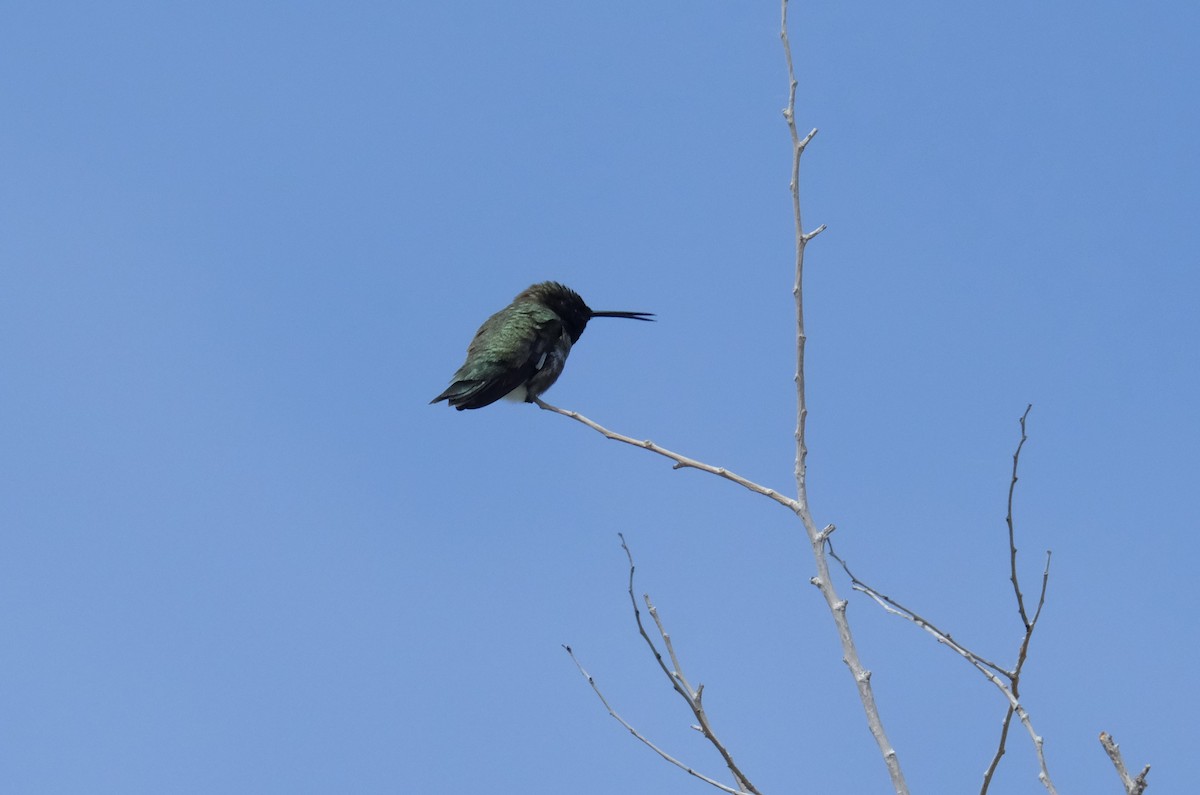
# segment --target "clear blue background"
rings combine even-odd
[[[7,3],[0,38],[0,788],[6,793],[650,793],[706,791],[637,743],[606,715],[559,645],[570,642],[615,706],[666,749],[716,777],[723,771],[641,644],[629,614],[621,530],[638,558],[639,589],[653,594],[727,744],[762,791],[888,792],[887,777],[864,723],[797,524],[787,510],[729,484],[607,440],[564,418],[511,403],[462,414],[426,402],[446,384],[476,326],[531,281],[559,279],[599,308],[658,312],[657,325],[595,320],[548,398],[606,424],[790,491],[794,417],[789,158],[777,4],[617,2],[601,3]],[[821,128],[803,167],[806,224],[830,227],[809,249],[810,459],[812,509],[859,574],[991,657],[1011,662],[1021,635],[1007,573],[1004,501],[1020,412],[1034,402],[1017,501],[1022,573],[1034,593],[1046,548],[1054,550],[1049,598],[1026,671],[1023,692],[1061,793],[1120,792],[1096,734],[1112,731],[1133,767],[1153,762],[1152,792],[1185,792],[1197,778],[1197,447],[1197,219],[1200,7],[1182,2],[1003,5],[802,3],[793,7],[802,129]],[[925,635],[855,594],[849,611],[886,720],[914,793],[977,793],[1006,705],[980,676]],[[992,793],[1041,793],[1029,738],[1015,730]]]

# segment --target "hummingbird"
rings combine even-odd
[[[482,408],[502,398],[532,403],[553,384],[561,374],[572,346],[578,341],[590,319],[594,317],[613,317],[651,321],[654,313],[622,311],[595,311],[588,307],[580,295],[560,283],[549,281],[532,285],[518,294],[508,306],[488,318],[477,331],[468,348],[466,362],[453,374],[451,385],[430,402],[446,401],[458,410]]]

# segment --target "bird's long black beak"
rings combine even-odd
[[[592,317],[613,317],[639,320],[653,322],[654,313],[622,311],[592,311]]]

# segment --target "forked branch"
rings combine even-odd
[[[802,523],[813,553],[816,573],[810,580],[820,591],[832,616],[840,641],[843,658],[854,680],[871,734],[876,739],[896,795],[908,795],[908,790],[897,755],[885,732],[871,684],[871,673],[861,664],[846,614],[848,603],[837,594],[829,567],[825,546],[833,525],[819,531],[809,509],[806,482],[806,431],[807,409],[805,385],[805,334],[803,295],[804,250],[807,244],[825,229],[824,224],[807,233],[803,228],[799,187],[800,159],[817,132],[816,128],[801,137],[795,122],[797,81],[788,33],[788,1],[781,0],[781,38],[787,66],[788,102],[783,112],[792,143],[791,179],[789,185],[793,208],[795,231],[795,278],[793,292],[795,301],[797,346],[795,382],[797,391],[797,403],[795,476],[797,493],[794,499],[753,482],[724,468],[712,466],[666,449],[649,440],[639,440],[610,430],[575,412],[558,408],[539,399],[535,401],[539,407],[576,420],[608,438],[645,449],[674,461],[676,468],[694,468],[729,480],[779,503],[795,513]],[[701,702],[702,688],[692,690],[679,671],[672,673],[655,649],[656,655],[676,690],[693,704],[702,731],[706,731]],[[730,764],[739,785],[749,788],[749,782]],[[651,642],[640,620],[635,599],[635,614],[644,637]],[[659,628],[670,653],[669,638]]]
[[[1032,617],[1028,614],[1020,586],[1017,565],[1017,550],[1015,538],[1014,501],[1021,452],[1027,440],[1027,419],[1033,404],[1027,404],[1027,408],[1019,420],[1021,436],[1013,455],[1013,464],[1008,492],[1006,522],[1009,546],[1010,577],[1019,614],[1025,631],[1018,653],[1016,665],[1010,678],[1013,699],[1020,700],[1020,678],[1027,656],[1031,638],[1045,602],[1051,553],[1048,549],[1037,606]],[[1010,703],[1003,720],[997,749],[984,775],[980,795],[987,795],[993,776],[1006,750],[1006,744],[1014,711]]]
[[[806,439],[807,405],[805,371],[806,336],[804,314],[803,289],[804,256],[806,245],[826,228],[823,224],[810,232],[805,231],[802,218],[800,190],[800,163],[804,152],[817,133],[815,128],[802,137],[796,124],[796,98],[798,85],[788,31],[788,0],[781,0],[780,36],[786,61],[788,84],[788,102],[783,112],[792,144],[791,178],[789,184],[793,209],[794,241],[794,292],[797,348],[795,381],[797,394],[795,477],[799,507],[797,513],[808,536],[817,574],[810,580],[822,593],[835,624],[843,652],[843,658],[854,679],[870,732],[876,741],[897,795],[907,795],[908,789],[896,752],[886,734],[870,682],[871,673],[861,664],[846,613],[848,603],[837,594],[830,572],[826,551],[826,542],[832,529],[818,530],[809,508],[806,477]]]
[[[649,648],[660,668],[674,689],[687,704],[697,722],[695,726],[714,747],[722,758],[737,784],[737,789],[731,788],[708,776],[704,775],[667,753],[643,735],[616,712],[599,689],[595,681],[582,666],[569,645],[564,647],[612,717],[619,722],[638,739],[668,761],[691,775],[728,793],[739,795],[761,795],[740,768],[714,730],[703,704],[704,685],[693,688],[685,676],[671,637],[648,594],[642,596],[670,659],[669,665],[645,626],[634,590],[635,567],[631,552],[623,535],[618,533],[629,564],[628,592],[639,633]]]
[[[1017,552],[1015,541],[1014,500],[1021,451],[1027,439],[1026,421],[1032,406],[1028,405],[1020,419],[1021,437],[1013,457],[1013,465],[1008,494],[1007,524],[1010,556],[1010,578],[1024,631],[1014,668],[1007,669],[955,641],[949,632],[942,630],[927,619],[859,579],[851,571],[846,562],[834,552],[831,542],[827,542],[830,555],[840,563],[855,589],[869,596],[886,611],[909,621],[924,630],[964,659],[1000,690],[1008,703],[997,750],[985,773],[980,795],[986,795],[1001,758],[1005,753],[1007,739],[1013,716],[1017,717],[1025,727],[1035,748],[1039,764],[1039,779],[1051,795],[1056,795],[1057,791],[1049,774],[1045,757],[1043,739],[1034,729],[1028,714],[1020,700],[1020,682],[1031,639],[1044,605],[1048,584],[1051,553],[1047,551],[1037,605],[1032,615],[1028,613],[1020,587],[1016,564]]]
[[[1142,795],[1148,786],[1147,777],[1150,770],[1150,765],[1145,765],[1140,773],[1135,778],[1129,775],[1117,744],[1108,732],[1102,732],[1098,737],[1105,751],[1110,758],[1121,780],[1127,795]]]
[[[669,763],[678,767],[693,776],[731,795],[748,795],[744,792],[730,787],[697,771],[669,754],[650,740],[615,711],[601,691],[594,679],[584,668],[576,656],[571,646],[563,644],[563,647],[606,709],[610,716],[616,720],[637,739],[644,744]]]

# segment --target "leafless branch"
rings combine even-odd
[[[733,776],[738,788],[734,789],[698,772],[667,753],[649,740],[618,714],[607,701],[591,676],[587,674],[569,646],[564,646],[609,713],[638,739],[668,761],[692,775],[726,792],[741,795],[761,795],[738,766],[724,745],[715,734],[703,705],[703,684],[694,690],[684,675],[669,634],[648,595],[644,595],[645,602],[671,659],[671,666],[667,664],[643,622],[634,590],[635,567],[632,555],[623,534],[618,533],[629,564],[628,592],[639,633],[650,649],[656,661],[674,689],[687,703],[698,723],[697,727],[718,752]]]
[[[1009,545],[1010,579],[1024,629],[1024,634],[1018,653],[1016,665],[1009,678],[1012,695],[1019,700],[1020,696],[1020,678],[1027,656],[1031,639],[1044,605],[1048,583],[1051,552],[1047,551],[1038,602],[1032,618],[1028,614],[1019,582],[1015,536],[1014,501],[1021,452],[1028,438],[1026,422],[1033,405],[1027,403],[1027,408],[1019,420],[1021,436],[1013,456],[1013,464],[1008,493],[1006,521]],[[1007,739],[1014,711],[1011,703],[1006,711],[996,751],[984,775],[980,795],[987,795],[993,776],[1006,750]]]
[[[639,440],[610,430],[576,412],[558,408],[539,399],[534,400],[538,406],[578,421],[608,438],[648,450],[672,460],[677,468],[694,468],[729,480],[779,503],[795,513],[801,521],[813,552],[816,574],[810,580],[820,591],[833,618],[842,649],[843,658],[854,680],[871,734],[875,738],[888,771],[896,795],[909,795],[896,751],[885,733],[871,684],[871,672],[861,664],[846,614],[847,602],[838,595],[832,578],[826,553],[826,542],[834,526],[818,529],[809,509],[806,485],[806,463],[807,449],[805,440],[807,413],[804,370],[806,337],[803,310],[803,270],[805,245],[826,229],[824,224],[806,233],[802,224],[799,185],[800,157],[816,134],[816,128],[801,138],[795,123],[797,82],[787,24],[788,0],[781,0],[781,39],[785,54],[789,84],[787,105],[783,112],[791,138],[793,155],[790,184],[795,226],[795,279],[793,291],[796,309],[797,352],[795,381],[797,389],[797,406],[795,475],[797,496],[792,499],[723,468],[710,465],[668,450],[648,440]],[[680,674],[677,678],[663,660],[643,626],[635,603],[634,607],[640,630],[677,691],[693,704],[703,732],[706,723],[701,706],[702,687],[692,691]],[[741,783],[749,784],[735,771]]]
[[[1130,777],[1119,750],[1119,746],[1107,732],[1102,732],[1098,737],[1105,751],[1113,763],[1125,789],[1127,795],[1143,795],[1148,786],[1147,777],[1150,770],[1150,765],[1145,765],[1140,773],[1135,777]]]
[[[1000,762],[1006,752],[1006,745],[1014,710],[1010,703],[1007,709],[1003,722],[997,749],[985,773],[981,788],[981,795],[986,795],[990,787],[992,780]]]
[[[861,664],[846,614],[847,604],[836,592],[826,555],[826,544],[832,525],[819,532],[809,509],[806,480],[806,436],[807,408],[805,370],[806,335],[804,317],[803,288],[804,256],[806,245],[826,228],[823,224],[810,232],[805,232],[801,212],[800,181],[800,164],[803,153],[818,132],[815,128],[801,138],[795,118],[798,83],[788,31],[788,0],[781,0],[780,36],[786,61],[788,84],[788,101],[783,113],[792,143],[792,166],[789,186],[793,207],[795,271],[793,294],[795,303],[797,348],[795,381],[797,392],[797,405],[795,475],[798,506],[797,513],[803,524],[811,546],[817,573],[810,581],[822,592],[833,619],[842,645],[843,658],[855,681],[870,732],[876,741],[897,795],[907,795],[908,789],[897,754],[886,734],[870,682],[871,673]]]
[[[1032,619],[1026,628],[1018,654],[1018,659],[1010,679],[1013,696],[1019,699],[1020,676],[1027,657],[1030,641],[1044,602],[1048,582],[1051,553],[1048,549],[1043,573],[1038,606]],[[983,779],[980,795],[987,795],[993,775],[1006,751],[1006,742],[1014,710],[1010,704],[1002,721],[1002,727],[997,749]]]
[[[686,679],[673,646],[670,636],[648,594],[643,596],[644,600],[671,659],[671,667],[667,664],[644,625],[634,591],[634,579],[635,567],[631,552],[623,535],[619,533],[622,548],[625,552],[629,563],[629,574],[628,591],[638,629],[673,688],[688,705],[696,719],[700,731],[719,753],[741,790],[759,795],[759,791],[752,785],[713,730],[703,705],[703,684],[694,690]]]
[[[830,556],[840,564],[851,581],[853,589],[869,596],[887,612],[907,619],[926,631],[940,643],[947,646],[974,665],[987,668],[1005,678],[1012,678],[1013,672],[990,660],[968,649],[953,639],[949,632],[945,632],[919,614],[860,580],[851,572],[846,561],[837,555],[830,540],[827,544]]]
[[[807,146],[819,131],[815,127],[801,139],[795,120],[795,103],[798,86],[788,31],[788,0],[781,0],[781,38],[786,61],[788,81],[788,102],[783,112],[792,142],[792,162],[789,186],[792,199],[795,240],[795,279],[793,289],[797,323],[797,364],[795,381],[797,388],[797,424],[795,434],[797,448],[795,475],[800,500],[804,503],[806,492],[806,431],[807,409],[804,373],[806,339],[803,300],[803,275],[804,253],[807,243],[825,229],[824,224],[810,233],[804,233],[799,185],[801,158]]]
[[[937,641],[951,649],[969,663],[995,686],[1008,700],[1010,707],[1028,731],[1039,761],[1039,779],[1051,795],[1056,795],[1057,791],[1048,773],[1043,747],[1043,738],[1035,731],[1027,712],[1014,693],[1011,686],[1015,671],[1008,671],[957,643],[951,636],[917,614],[866,584],[852,574],[843,560],[831,550],[830,555],[840,562],[852,582],[852,587],[870,597],[887,612],[910,621],[934,636]]]
[[[615,432],[574,411],[563,409],[550,404],[536,397],[534,402],[541,408],[573,419],[600,433],[607,438],[647,450],[676,462],[673,469],[692,468],[703,471],[734,482],[754,492],[767,497],[797,513],[800,507],[797,501],[721,467],[716,467],[671,451],[649,440],[639,440],[629,436]]]
[[[836,554],[830,540],[824,540],[830,556],[837,560],[851,581],[853,589],[866,594],[886,611],[912,622],[967,661],[1001,691],[1008,702],[1008,709],[1003,723],[999,746],[985,774],[981,795],[985,795],[1001,758],[1004,754],[1012,717],[1015,713],[1027,730],[1034,745],[1039,763],[1039,779],[1051,795],[1055,795],[1056,790],[1048,771],[1044,753],[1043,739],[1034,729],[1030,719],[1019,698],[1020,677],[1027,655],[1031,638],[1044,603],[1049,576],[1050,555],[1048,551],[1037,608],[1032,617],[1028,616],[1021,593],[1015,563],[1016,557],[1013,504],[1020,450],[1027,439],[1025,425],[1030,405],[1020,419],[1022,436],[1014,457],[1014,468],[1008,496],[1008,521],[1010,548],[1011,576],[1025,630],[1015,667],[1010,670],[972,651],[953,639],[949,632],[942,630],[927,619],[859,579],[853,574],[844,560]]]
[[[1024,626],[1028,629],[1031,623],[1026,610],[1023,595],[1020,588],[1017,567],[1017,549],[1015,541],[1015,532],[1013,508],[1015,490],[1018,479],[1018,467],[1021,450],[1027,440],[1026,423],[1032,404],[1027,404],[1027,408],[1019,420],[1021,432],[1021,437],[1014,453],[1011,479],[1009,484],[1006,521],[1010,551],[1010,578],[1013,586],[1019,613]]]
[[[733,788],[700,773],[666,752],[642,734],[612,708],[593,678],[584,668],[569,645],[564,644],[563,647],[593,690],[609,714],[637,739],[648,747],[668,762],[676,766],[693,776],[731,795],[749,795],[745,791]]]

